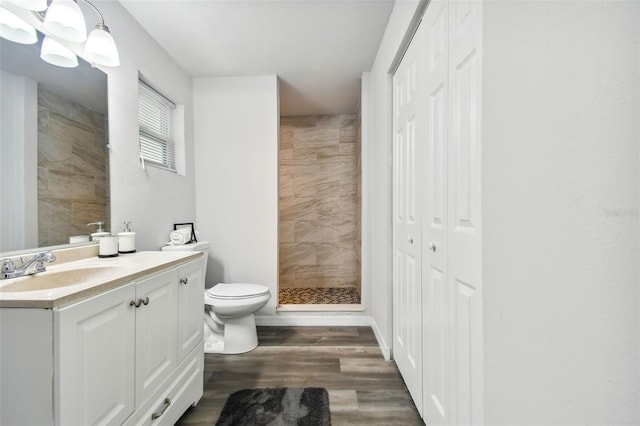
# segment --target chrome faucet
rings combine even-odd
[[[49,263],[54,262],[56,258],[50,250],[46,252],[42,252],[35,254],[32,258],[27,261],[22,263],[19,267],[16,266],[12,259],[6,259],[2,260],[2,264],[0,276],[0,279],[7,279],[14,278],[26,275],[30,275],[46,271],[45,262]]]

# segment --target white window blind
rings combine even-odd
[[[143,81],[139,79],[139,110],[139,124],[140,154],[142,161],[174,171],[176,170],[175,149],[175,142],[173,126],[173,115],[176,105]]]

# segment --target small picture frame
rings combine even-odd
[[[197,238],[196,237],[194,224],[195,223],[192,222],[188,223],[174,223],[173,228],[174,231],[178,229],[186,228],[190,228],[191,232],[191,239],[187,242],[190,243],[197,242]]]

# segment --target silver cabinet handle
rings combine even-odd
[[[183,284],[186,285],[188,282],[188,277],[184,277],[186,278],[181,278],[179,282],[181,283],[179,284]]]
[[[163,415],[167,408],[171,405],[171,401],[169,398],[165,398],[163,407],[162,408],[160,411],[152,414],[151,419],[154,420],[158,418]]]
[[[437,248],[436,247],[435,243],[434,242],[430,242],[428,247],[430,248],[428,249],[435,253]]]
[[[141,298],[136,301],[130,301],[130,306],[134,306],[137,308],[141,306],[143,304],[146,306],[149,302],[149,298],[147,297],[143,298],[145,299],[141,299]]]

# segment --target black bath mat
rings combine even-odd
[[[248,389],[235,392],[228,397],[216,426],[250,426],[254,425],[267,426],[331,426],[328,394],[325,388],[306,388],[282,388]]]

